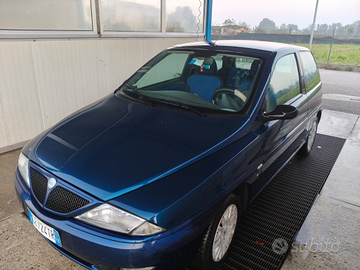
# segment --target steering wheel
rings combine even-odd
[[[243,107],[247,99],[247,97],[237,89],[225,88],[218,88],[214,93],[212,99],[216,105],[217,104],[222,105],[231,109],[234,109],[238,111]],[[235,97],[239,98],[240,102],[235,101]]]

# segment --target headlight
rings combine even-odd
[[[79,220],[93,225],[99,227],[118,232],[129,234],[129,235],[144,236],[152,235],[164,231],[164,229],[149,222],[144,219],[129,213],[105,203],[95,208],[76,217],[75,218]]]
[[[27,157],[22,153],[21,153],[19,157],[18,164],[18,168],[20,172],[21,175],[25,181],[29,188],[30,186],[29,169],[29,161]]]

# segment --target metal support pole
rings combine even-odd
[[[314,16],[312,27],[312,31],[310,39],[309,48],[311,50],[313,38],[315,27],[316,17],[317,13],[318,5],[319,0],[317,0],[316,5]]]
[[[206,34],[205,32],[206,42],[209,42],[207,43],[212,44],[211,37],[211,29],[212,11],[212,6],[213,0],[207,0],[206,15]]]
[[[336,25],[333,31],[332,40],[329,53],[328,59],[327,63],[326,68],[328,68],[330,56],[331,56],[331,52],[333,43],[334,36],[336,28]]]
[[[290,44],[290,43],[291,29],[290,27],[289,31],[288,40],[288,44]]]

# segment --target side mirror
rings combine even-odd
[[[298,109],[296,107],[289,105],[279,105],[271,112],[267,113],[264,111],[261,116],[261,119],[263,123],[274,120],[292,119],[296,117],[299,113]]]

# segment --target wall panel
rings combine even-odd
[[[0,40],[0,153],[16,147],[22,142],[30,139],[43,130],[51,126],[69,114],[86,105],[112,92],[127,78],[143,64],[160,51],[173,45],[195,40],[188,38],[124,38],[122,39],[83,39],[61,40],[30,40],[8,41]]]
[[[42,118],[42,110],[39,101],[39,95],[31,46],[31,42],[0,42],[0,76],[1,116],[0,120],[4,122],[0,126],[1,130],[0,132],[1,136],[0,147],[12,145],[26,140],[36,135],[44,129]],[[3,139],[4,133],[7,138]]]
[[[9,136],[7,132],[8,131],[7,127],[5,123],[5,120],[3,110],[3,106],[2,102],[1,93],[0,94],[0,145],[7,146],[11,143],[9,142],[8,138]]]
[[[45,41],[37,42],[32,44],[36,74],[38,81],[38,88],[41,105],[43,109],[43,119],[46,129],[63,118],[63,117],[101,97],[99,86],[99,78],[97,60],[97,40],[63,40],[61,41]]]

